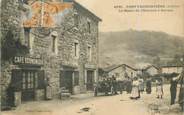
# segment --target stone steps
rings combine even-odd
[[[70,94],[69,90],[65,89],[61,89],[61,99],[66,99],[71,97],[71,92]]]

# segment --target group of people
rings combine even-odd
[[[127,91],[126,92],[131,94],[130,97],[130,99],[135,99],[135,100],[140,98],[141,97],[141,93],[145,90],[147,94],[151,94],[152,90],[152,85],[153,81],[150,77],[145,80],[144,81],[142,77],[134,77],[132,80],[130,77],[126,77],[128,78],[123,82],[123,86],[119,88],[122,88]],[[176,104],[175,103],[175,102],[177,94],[177,87],[179,83],[180,87],[179,85],[180,90],[179,91],[178,102],[180,105],[182,109],[183,112],[184,108],[184,69],[179,75],[175,77],[171,77],[170,80],[170,94],[171,98],[170,105]],[[161,77],[155,80],[154,79],[156,91],[156,98],[161,99],[163,98],[164,91],[163,88],[163,77],[162,79]],[[116,77],[114,76],[112,76],[111,81],[111,85],[112,83],[113,90],[112,90],[114,94],[117,94],[117,84]],[[146,86],[146,88],[144,87]],[[144,85],[145,83],[145,86]],[[121,92],[122,94],[122,91]]]
[[[134,77],[132,81],[132,87],[130,99],[137,99],[141,97],[140,93],[143,93],[145,88],[144,87],[144,81],[142,77],[138,78],[139,77]],[[151,80],[149,77],[146,81],[146,90],[147,94],[150,94],[151,92]]]
[[[179,83],[180,86],[178,99],[178,103],[180,104],[182,111],[184,111],[184,68],[183,70],[178,76],[174,77],[171,78],[170,83],[170,88],[171,100],[170,105],[176,104],[175,103],[175,102],[177,94],[177,87]]]
[[[170,105],[176,104],[175,103],[175,101],[177,96],[177,92],[178,84],[180,85],[179,88],[180,88],[179,90],[178,101],[178,105],[179,103],[183,112],[184,108],[184,69],[178,76],[172,77],[170,79],[170,98],[171,96]],[[144,91],[144,85],[143,81],[144,82],[142,78],[139,78],[139,80],[136,76],[133,80],[132,85],[132,89],[130,98],[132,99],[136,99],[140,98],[140,92]],[[161,77],[155,80],[156,95],[156,98],[161,99],[163,98],[164,91],[163,90],[163,80]],[[151,94],[152,81],[149,77],[146,81],[146,90],[147,94]]]
[[[140,93],[144,91],[145,86],[144,85],[145,82],[142,77],[138,78],[138,77],[133,78],[133,79],[129,77],[127,77],[122,81],[116,80],[116,78],[113,74],[111,77],[107,77],[102,80],[102,82],[104,87],[105,85],[104,90],[109,90],[109,88],[112,94],[119,94],[116,92],[120,91],[120,95],[124,89],[127,93],[132,94],[131,99],[136,99],[140,98]],[[151,92],[151,79],[147,79],[146,82],[146,91],[149,95]]]
[[[117,81],[115,76],[111,76],[113,77],[108,77],[103,79],[101,85],[101,86],[105,92],[106,96],[110,90],[111,94],[119,94],[117,92],[118,86]]]

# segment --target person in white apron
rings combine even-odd
[[[133,87],[132,86],[132,90],[131,94],[130,99],[136,99],[140,98],[139,87],[139,82],[137,78],[134,78],[132,85]]]

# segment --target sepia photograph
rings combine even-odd
[[[0,0],[0,38],[1,42],[0,59],[1,57],[0,92],[0,114],[3,115],[184,115],[184,0]]]

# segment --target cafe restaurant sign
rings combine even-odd
[[[43,60],[42,62],[41,58],[25,57],[21,56],[17,56],[13,58],[15,59],[13,60],[15,64],[26,64],[39,65],[43,65]]]

